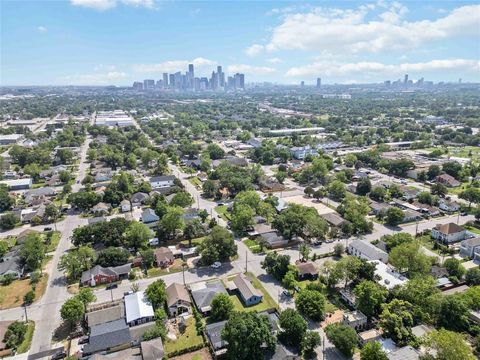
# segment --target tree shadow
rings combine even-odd
[[[54,331],[52,336],[52,340],[56,342],[61,342],[67,340],[72,330],[71,325],[66,322],[62,322]]]

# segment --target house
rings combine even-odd
[[[113,352],[124,349],[129,348],[131,345],[132,340],[129,328],[126,324],[124,319],[120,319],[96,325],[92,327],[91,326],[89,340],[88,344],[84,345],[83,351],[83,355],[90,355],[99,352]]]
[[[238,292],[242,301],[246,306],[250,306],[255,305],[259,303],[263,300],[263,296],[262,292],[254,287],[249,279],[243,274],[239,274],[234,277],[232,282],[235,287],[230,287],[231,290],[235,288]]]
[[[438,224],[432,229],[431,234],[432,238],[440,242],[447,244],[458,242],[465,239],[466,235],[466,230],[462,227],[454,223],[449,223],[447,224]]]
[[[126,200],[121,201],[120,203],[120,207],[122,212],[130,212],[132,209],[130,201],[125,199]]]
[[[358,337],[360,344],[362,347],[368,343],[374,341],[376,341],[380,339],[382,335],[381,331],[377,329],[373,329],[364,331],[358,333]]]
[[[357,331],[362,330],[366,327],[367,323],[367,316],[362,313],[361,311],[355,310],[356,311],[348,312],[344,313],[342,323],[353,328]]]
[[[461,185],[461,183],[452,176],[448,174],[441,174],[436,177],[436,182],[439,183],[440,183],[448,187],[457,187]]]
[[[7,186],[10,191],[15,191],[20,190],[29,189],[32,187],[33,183],[32,178],[22,178],[20,179],[4,180],[0,181],[0,184],[3,184]]]
[[[388,360],[418,360],[420,359],[420,355],[419,351],[414,348],[410,346],[406,346],[392,351],[387,354]]]
[[[420,203],[416,201],[412,202],[412,205],[418,208],[421,212],[426,214],[429,216],[436,216],[440,215],[440,210],[437,208],[427,204]]]
[[[212,161],[212,166],[213,168],[217,168],[221,163],[226,162],[234,166],[244,167],[248,165],[248,161],[244,158],[233,156],[227,156],[223,159],[215,160]]]
[[[480,237],[474,237],[476,238],[472,238],[461,241],[460,248],[460,255],[464,257],[474,258],[475,255],[474,255],[477,249],[480,250]]]
[[[18,255],[18,251],[11,252],[4,255],[0,262],[0,276],[10,275],[17,279],[23,277],[24,270],[21,264],[20,259]]]
[[[125,306],[126,322],[129,326],[133,326],[143,324],[154,320],[154,312],[153,308],[151,304],[146,297],[144,291],[139,291],[128,295],[124,297]]]
[[[153,189],[161,188],[170,187],[174,185],[175,176],[171,175],[167,175],[165,176],[159,176],[151,177],[149,180],[150,184]]]
[[[375,281],[379,284],[385,287],[389,290],[393,288],[398,285],[402,285],[407,282],[407,278],[396,272],[383,262],[376,260],[368,262],[375,264]]]
[[[415,337],[419,338],[424,336],[433,331],[434,329],[433,327],[422,324],[420,324],[411,328],[412,333]]]
[[[310,280],[314,280],[318,278],[318,271],[314,263],[310,262],[306,262],[304,263],[298,263],[297,266],[298,274],[298,278],[300,281],[309,279]]]
[[[103,303],[99,306],[89,308],[85,314],[89,328],[100,324],[124,318],[124,305],[123,301],[120,301],[112,303]]]
[[[216,358],[226,353],[228,344],[229,343],[222,339],[221,335],[224,328],[227,322],[225,319],[224,321],[208,324],[206,325],[205,330],[208,340],[211,349],[214,354],[215,358]]]
[[[167,305],[168,311],[169,316],[175,317],[186,313],[189,314],[192,312],[192,303],[189,295],[187,290],[183,284],[173,283],[166,288]]]
[[[96,173],[94,178],[96,183],[105,182],[112,180],[114,173],[111,169],[106,168],[101,170]]]
[[[345,223],[348,223],[348,221],[342,218],[339,214],[335,212],[331,212],[331,213],[320,214],[321,217],[325,220],[332,226],[339,228]]]
[[[386,213],[387,210],[392,207],[392,206],[386,203],[381,203],[372,201],[369,205],[370,205],[371,210],[370,214],[373,215],[377,215],[381,213]]]
[[[459,211],[461,206],[460,205],[460,204],[454,201],[449,201],[444,199],[440,199],[439,204],[439,208],[443,211],[451,213],[454,212]]]
[[[356,307],[356,297],[354,293],[351,288],[346,287],[339,290],[339,293],[342,299],[348,306],[349,307],[353,309]]]
[[[188,209],[184,209],[184,211],[182,217],[185,221],[193,220],[194,219],[199,218],[199,209],[193,208],[186,208]]]
[[[88,285],[93,286],[100,284],[110,283],[123,279],[127,278],[129,273],[131,269],[131,264],[127,264],[115,267],[109,267],[105,268],[99,265],[92,268],[83,272],[81,278],[81,285],[84,286]]]
[[[277,343],[274,352],[270,354],[270,353],[265,354],[264,360],[301,360],[302,358],[301,354],[299,354],[298,349],[297,349],[293,347],[287,347],[281,343]]]
[[[161,247],[154,250],[155,260],[158,267],[166,268],[167,267],[173,264],[174,260],[174,256],[172,251],[169,248],[165,247]]]
[[[148,208],[142,211],[141,218],[140,220],[144,223],[153,223],[159,221],[160,218],[159,217],[152,208]]]
[[[349,244],[347,248],[347,253],[354,256],[367,260],[379,260],[385,263],[389,262],[388,261],[388,253],[378,248],[374,245],[366,241],[359,240],[355,240]]]
[[[271,249],[274,249],[286,246],[288,244],[288,240],[281,235],[276,232],[277,231],[271,231],[273,232],[269,232],[261,234],[260,237],[268,244],[267,247]]]
[[[146,193],[138,192],[131,196],[130,200],[133,206],[140,206],[146,203],[150,200],[150,195]]]
[[[182,159],[181,162],[183,166],[192,168],[198,170],[200,170],[202,162],[200,159],[192,159],[194,160],[188,159]]]
[[[417,211],[408,209],[403,211],[404,215],[404,217],[402,221],[404,223],[411,222],[419,220],[423,218],[421,213]]]
[[[157,338],[152,340],[146,341],[142,341],[140,345],[142,358],[144,360],[155,360],[162,359],[165,357],[165,353],[162,340],[161,338]]]
[[[111,209],[111,205],[103,202],[101,202],[92,207],[91,212],[98,215],[101,214],[105,215],[109,213]]]
[[[221,281],[217,279],[209,282],[202,282],[190,284],[190,290],[195,304],[198,309],[202,314],[207,315],[211,310],[211,303],[214,297],[219,293],[228,294],[226,290]]]
[[[27,191],[24,195],[25,201],[27,204],[31,204],[34,200],[40,199],[44,199],[50,197],[52,197],[56,195],[56,191],[54,188],[50,187],[44,187],[40,188],[34,189]]]

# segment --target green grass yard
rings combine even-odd
[[[245,307],[242,301],[239,296],[235,295],[231,295],[230,297],[234,305],[235,311],[244,312],[256,311],[259,312],[276,308],[277,304],[269,294],[258,279],[251,273],[247,273],[248,278],[252,281],[252,285],[257,289],[261,291],[263,295],[263,299],[260,303],[253,306]],[[235,277],[233,276],[228,278],[229,281]]]
[[[244,239],[244,244],[249,248],[252,253],[259,253],[261,249],[260,250],[260,246],[256,243],[256,241],[252,239],[246,239],[245,241]]]
[[[229,212],[227,211],[228,207],[227,205],[220,205],[216,207],[215,206],[215,211],[221,216],[223,220],[227,221],[231,220],[231,217]]]
[[[165,352],[167,356],[168,356],[174,352],[177,352],[185,349],[189,349],[204,344],[203,337],[197,334],[194,317],[192,315],[187,321],[187,325],[184,332],[178,335],[175,341],[169,339],[164,343],[165,348]]]
[[[192,183],[197,189],[201,189],[202,187],[202,183],[198,177],[196,176],[192,176],[194,177],[189,178],[190,183]]]
[[[34,331],[35,327],[35,323],[33,321],[29,321],[27,331],[25,335],[24,341],[20,344],[17,350],[17,354],[25,353],[29,350],[31,345]]]

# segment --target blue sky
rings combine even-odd
[[[408,73],[412,79],[424,78],[435,81],[480,81],[480,5],[474,1],[424,1],[420,2],[356,1],[316,2],[220,1],[94,0],[19,1],[1,0],[0,85],[130,85],[133,81],[147,78],[160,79],[162,72],[186,71],[187,63],[194,62],[197,75],[207,75],[219,64],[227,73],[246,72],[246,81],[269,81],[281,83],[315,82],[316,77],[321,77],[323,83],[379,82],[388,79],[395,80]]]

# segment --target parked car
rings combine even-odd
[[[118,288],[118,284],[116,283],[110,283],[112,284],[108,284],[106,287],[106,290],[110,290]]]
[[[52,231],[52,228],[50,227],[46,227],[42,230],[45,232]]]
[[[56,353],[51,356],[51,360],[56,360],[63,359],[67,357],[67,355],[65,351],[61,351]]]
[[[125,296],[129,295],[133,293],[133,291],[126,291],[128,292],[124,292],[124,296]]]
[[[214,262],[211,266],[212,268],[216,269],[221,267],[221,263],[217,261],[218,262]]]
[[[282,292],[284,296],[288,297],[292,297],[292,295],[289,290],[283,290],[283,292]]]
[[[79,346],[80,345],[88,343],[89,339],[89,337],[88,336],[84,336],[80,338],[78,342]]]

